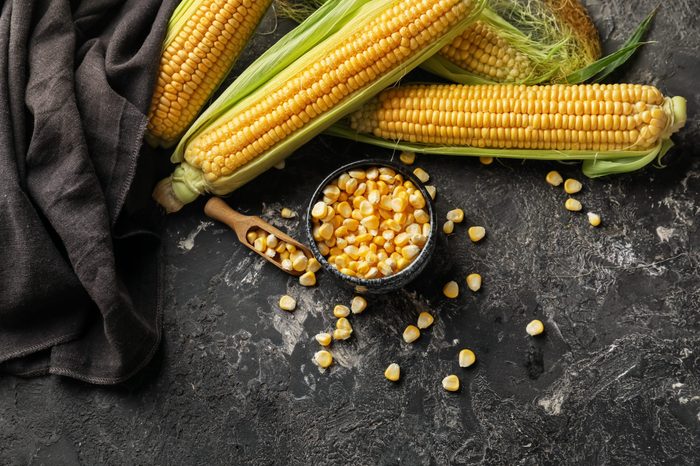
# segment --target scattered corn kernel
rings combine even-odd
[[[486,235],[486,231],[484,227],[480,226],[473,226],[468,229],[468,235],[471,241],[476,243],[483,239]]]
[[[344,329],[352,332],[352,328],[350,323],[348,319],[344,317],[340,317],[336,322],[336,328],[339,329]]]
[[[333,313],[336,318],[344,318],[350,315],[350,310],[347,306],[343,305],[336,305],[333,310]]]
[[[460,384],[459,378],[455,375],[449,375],[442,380],[442,386],[446,391],[455,392],[459,390]]]
[[[350,330],[343,328],[338,328],[333,331],[333,339],[336,340],[347,340],[352,334],[352,330]]]
[[[411,165],[415,162],[416,154],[412,152],[405,151],[401,153],[399,158],[401,162],[407,165]]]
[[[436,191],[436,187],[431,185],[425,185],[425,187],[431,198],[433,200],[435,199],[437,190]]]
[[[489,157],[484,156],[480,157],[479,158],[480,163],[484,165],[488,165],[492,164],[494,160],[493,157]]]
[[[314,273],[320,270],[321,266],[321,264],[314,258],[310,258],[307,262],[306,271],[312,272]]]
[[[601,219],[600,215],[592,212],[588,212],[587,215],[589,222],[592,226],[597,227],[601,224]]]
[[[458,297],[459,293],[459,289],[458,284],[454,281],[449,281],[451,282],[446,283],[443,288],[443,294],[448,298],[453,299]]]
[[[536,336],[542,334],[544,331],[544,325],[541,321],[536,319],[527,324],[526,328],[526,332],[531,336]]]
[[[429,327],[433,324],[434,320],[433,316],[429,313],[424,311],[419,314],[417,321],[417,325],[419,329],[425,329]]]
[[[351,306],[351,310],[353,314],[358,314],[363,313],[367,306],[367,302],[365,298],[361,296],[356,296],[352,299]]]
[[[572,198],[570,198],[566,200],[565,204],[565,208],[570,211],[574,212],[578,212],[582,210],[583,207],[580,201],[577,200]]]
[[[293,311],[296,307],[296,301],[293,297],[286,295],[282,295],[279,301],[279,306],[282,310],[289,311]]]
[[[408,325],[404,331],[403,334],[403,338],[406,343],[411,343],[417,340],[420,336],[420,331],[417,326],[412,325]]]
[[[282,217],[288,219],[296,217],[296,213],[290,209],[285,207],[281,209],[280,214]]]
[[[564,183],[564,189],[567,194],[574,194],[580,192],[584,186],[577,180],[569,178]]]
[[[333,358],[331,353],[325,350],[322,350],[315,353],[314,358],[314,362],[319,366],[323,368],[328,368],[333,362]]]
[[[325,347],[329,346],[331,344],[332,338],[331,334],[324,332],[323,332],[316,335],[315,336],[316,341],[321,345]]]
[[[459,356],[458,358],[459,362],[459,366],[463,368],[469,367],[476,362],[476,355],[472,350],[468,349],[463,349],[459,352]]]
[[[387,368],[384,373],[385,378],[393,382],[397,382],[400,378],[400,367],[399,365],[395,363],[391,363]]]
[[[454,222],[450,220],[447,220],[443,225],[443,232],[448,235],[453,233],[454,229]]]
[[[424,170],[422,168],[418,167],[413,172],[416,177],[422,182],[425,183],[429,181],[430,177],[428,173]]]
[[[466,282],[469,289],[475,292],[479,290],[481,288],[482,282],[482,278],[480,274],[473,273],[469,275],[468,275],[466,279]]]
[[[307,287],[315,286],[316,282],[316,278],[314,272],[308,271],[299,277],[299,281],[300,285]]]
[[[553,186],[558,186],[562,184],[563,182],[563,177],[556,171],[551,171],[547,173],[546,178],[547,183]]]
[[[450,211],[449,211],[446,216],[446,217],[448,221],[452,221],[454,223],[461,223],[464,219],[464,213],[462,209],[455,209]]]

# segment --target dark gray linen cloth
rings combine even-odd
[[[0,373],[28,375],[58,374],[97,384],[114,384],[126,380],[149,363],[160,342],[160,307],[157,224],[153,221],[159,217],[149,195],[154,180],[147,174],[151,163],[142,145],[147,112],[168,20],[178,0],[4,0],[0,8]]]

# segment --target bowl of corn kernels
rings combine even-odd
[[[382,160],[362,160],[342,166],[326,177],[312,196],[307,213],[307,234],[312,251],[323,268],[359,293],[385,293],[401,288],[418,276],[428,263],[436,246],[437,217],[431,196],[422,181],[405,166]]]

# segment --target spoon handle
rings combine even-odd
[[[227,225],[234,230],[241,241],[247,242],[245,237],[247,232],[253,223],[250,217],[239,213],[228,206],[228,204],[218,197],[211,197],[204,206],[204,211],[207,216],[213,219],[221,222]]]

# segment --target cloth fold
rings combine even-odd
[[[152,222],[159,217],[154,205],[133,182],[152,184],[152,177],[138,173],[151,165],[139,161],[150,154],[143,154],[142,140],[162,43],[176,0],[6,0],[0,11],[0,253],[0,371],[24,375],[59,374],[98,384],[116,384],[130,377],[151,359],[160,341],[160,308],[157,225]]]

